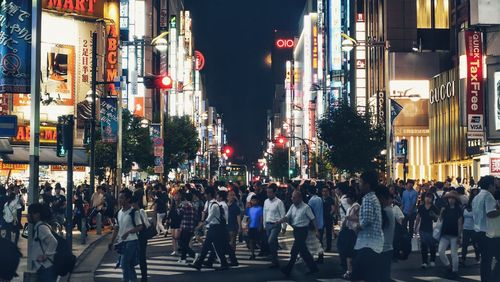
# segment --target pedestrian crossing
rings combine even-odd
[[[161,279],[161,277],[165,277],[184,274],[187,274],[198,271],[192,268],[187,264],[178,262],[179,257],[175,256],[163,255],[152,256],[147,258],[148,268],[148,275],[157,279]],[[240,265],[234,268],[249,268],[259,266],[265,266],[270,265],[270,262],[264,258],[258,258],[255,260],[249,260],[251,253],[247,248],[245,244],[238,244],[236,251],[236,256]],[[115,268],[117,262],[106,262],[101,264],[95,273],[96,280],[122,280],[122,270],[119,268]],[[167,238],[161,237],[152,238],[148,243],[148,251],[155,247],[155,254],[160,247],[165,249],[164,254],[171,251],[172,241],[171,237]],[[280,260],[288,260],[290,256],[290,250],[286,249],[278,250],[278,255]],[[280,245],[285,246],[290,246],[294,238],[280,238]],[[325,258],[337,256],[335,253],[325,253]],[[216,270],[203,268],[201,272],[211,272]],[[192,248],[196,250],[201,250],[201,245],[196,245]],[[138,265],[136,269],[139,278],[140,276],[140,270]]]

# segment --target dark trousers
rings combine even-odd
[[[227,240],[221,240],[222,251],[224,256],[227,255],[229,256],[229,261],[233,264],[238,264],[238,262],[236,256],[235,251],[236,250],[231,247],[230,242],[229,232],[226,228],[222,228],[224,229],[220,231],[222,237],[225,238],[227,237]],[[220,255],[218,252],[217,254],[213,251],[211,251],[209,256],[207,260],[207,264],[211,265],[215,262],[216,255]]]
[[[465,230],[464,228],[463,232],[462,247],[462,251],[461,256],[463,261],[465,261],[467,254],[469,245],[473,246],[475,253],[475,257],[477,261],[480,258],[479,249],[477,241],[477,236],[475,231],[473,230]]]
[[[431,262],[435,262],[436,258],[436,242],[434,238],[433,237],[431,232],[422,232],[421,230],[420,234],[422,263],[426,263],[425,264],[429,263],[429,252],[430,254],[430,260]]]
[[[266,223],[266,230],[267,240],[269,247],[271,259],[272,263],[276,265],[279,263],[278,258],[278,249],[279,245],[278,240],[278,236],[281,229],[281,224],[271,223]]]
[[[180,248],[181,260],[185,260],[188,254],[191,257],[195,257],[195,252],[190,248],[189,243],[194,233],[191,231],[182,230],[180,236],[179,242]]]
[[[380,265],[381,267],[380,272],[381,282],[390,282],[392,281],[391,276],[391,268],[393,253],[393,249],[389,251],[383,252],[381,255]]]
[[[480,268],[481,280],[483,282],[496,282],[500,276],[500,266],[498,261],[500,260],[500,238],[496,238],[492,239],[486,236],[485,232],[476,232],[477,239],[481,256],[481,264]],[[496,263],[492,272],[492,263],[494,256],[496,259]]]
[[[228,265],[225,255],[225,247],[224,242],[225,240],[228,246],[230,245],[227,242],[228,236],[225,236],[225,230],[227,233],[225,226],[219,225],[210,225],[209,229],[208,227],[206,238],[203,244],[200,256],[198,260],[194,263],[201,267],[201,266],[207,255],[210,250],[216,255],[218,256],[222,267],[227,267]]]
[[[53,282],[57,281],[57,276],[54,271],[54,267],[44,268],[46,267],[41,266],[37,271],[37,282]]]
[[[317,267],[312,256],[308,250],[306,245],[306,241],[308,232],[308,227],[293,227],[294,242],[291,251],[291,255],[290,260],[285,270],[288,274],[291,272],[299,254],[306,264],[311,271],[316,270]]]
[[[410,213],[412,214],[406,214],[404,215],[403,224],[402,224],[405,229],[406,227],[406,229],[413,238],[414,230],[414,225],[416,217],[416,214],[414,213]]]
[[[147,269],[146,250],[147,252],[147,240],[143,238],[140,238],[139,241],[139,260],[141,275],[141,281],[144,282],[148,281],[147,278],[148,278]]]
[[[331,250],[332,244],[333,226],[333,222],[331,222],[325,221],[325,225],[324,225],[323,229],[320,230],[320,240],[323,245],[323,236],[325,233],[326,241],[326,250]]]

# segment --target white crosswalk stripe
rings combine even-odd
[[[148,275],[156,277],[163,277],[193,272],[198,271],[190,267],[189,265],[178,262],[179,257],[162,255],[160,256],[148,257]],[[239,264],[238,268],[246,268],[254,266],[270,265],[270,262],[262,258],[258,258],[257,260],[249,260],[251,253],[243,243],[237,246],[236,254]],[[99,279],[120,280],[122,279],[122,270],[119,268],[115,268],[116,263],[102,263],[95,273],[95,278]],[[157,237],[149,240],[148,247],[170,247],[172,244],[172,238]],[[279,250],[278,253],[279,258],[285,260],[290,258],[290,250]],[[281,238],[279,243],[290,243],[290,238]],[[337,254],[331,253],[325,253],[325,258],[330,257],[337,256]],[[138,265],[135,270],[140,278],[140,270]],[[211,272],[215,269],[201,269],[205,272]]]

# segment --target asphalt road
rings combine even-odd
[[[239,260],[240,266],[224,271],[216,271],[212,269],[203,269],[200,273],[186,265],[177,262],[178,258],[170,256],[172,250],[170,238],[159,237],[150,240],[148,248],[148,267],[149,281],[197,281],[201,279],[211,281],[236,281],[240,282],[249,281],[273,281],[277,282],[290,281],[316,281],[325,282],[344,281],[341,277],[341,272],[337,253],[325,253],[325,263],[319,266],[320,272],[310,276],[304,275],[309,269],[302,263],[297,263],[291,276],[287,278],[277,269],[269,269],[269,262],[262,258],[255,260],[249,260],[250,253],[243,244],[237,246],[237,256]],[[430,269],[421,269],[420,253],[416,252],[407,260],[393,264],[392,278],[396,281],[440,281],[444,282],[453,281],[480,281],[478,265],[474,265],[472,258],[468,262],[469,266],[460,269],[460,277],[456,280],[445,280],[445,270],[438,261],[437,267]],[[117,254],[113,252],[107,252],[95,274],[95,281],[99,282],[110,281],[120,281],[122,277],[121,269],[115,269]],[[279,254],[282,265],[286,263],[289,257],[289,250],[293,241],[292,233],[288,233],[279,239],[282,249]],[[199,250],[201,246],[195,245],[195,251]],[[137,273],[140,278],[140,272],[137,267]]]

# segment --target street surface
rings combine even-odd
[[[172,251],[170,235],[169,238],[159,237],[150,240],[148,248],[148,267],[149,281],[196,281],[202,279],[209,281],[236,281],[240,282],[249,281],[271,281],[275,282],[296,281],[304,281],[327,282],[346,281],[341,278],[342,274],[337,253],[325,253],[325,263],[319,266],[320,272],[310,276],[304,275],[309,269],[302,263],[297,263],[291,276],[287,278],[277,269],[269,269],[270,263],[263,258],[259,258],[253,261],[249,260],[250,252],[243,243],[238,245],[236,254],[239,260],[240,266],[229,270],[220,272],[213,269],[203,269],[199,272],[185,264],[178,263],[178,257],[169,256]],[[470,282],[475,281],[480,281],[478,265],[473,265],[473,259],[468,260],[469,267],[459,269],[461,277],[457,280],[451,280],[443,279],[445,272],[438,261],[435,269],[421,269],[420,252],[414,252],[408,260],[393,264],[392,278],[396,281],[413,281],[417,282],[428,281],[439,281],[443,282],[456,281]],[[121,269],[115,269],[117,254],[113,252],[108,252],[95,273],[95,282],[120,281],[122,277]],[[280,244],[283,249],[279,251],[280,261],[283,266],[288,260],[293,238],[290,231],[284,236],[280,238]],[[195,244],[194,248],[197,252],[201,246]],[[138,277],[140,277],[140,270],[137,266]]]

